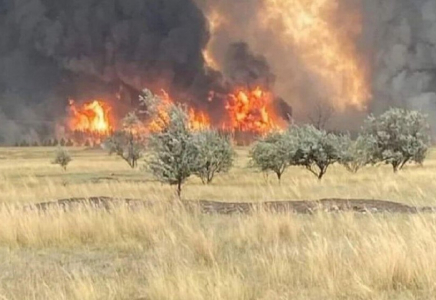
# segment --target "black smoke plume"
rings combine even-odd
[[[223,71],[231,87],[244,87],[249,89],[253,89],[257,87],[261,87],[267,90],[273,90],[276,79],[265,57],[261,55],[254,54],[249,48],[248,44],[241,42],[235,42],[237,43],[230,44],[226,52],[225,57]],[[292,115],[292,109],[290,105],[281,98],[276,98],[275,101],[276,109],[280,114],[283,119],[288,120]]]
[[[202,11],[190,0],[0,0],[0,142],[11,142],[15,137],[48,133],[53,130],[54,122],[63,114],[69,98],[79,100],[104,97],[112,100],[117,94],[129,105],[136,97],[135,92],[147,87],[156,90],[163,88],[176,97],[195,100],[200,107],[207,99],[209,90],[220,87],[220,73],[206,69],[202,53],[209,39],[206,21]]]

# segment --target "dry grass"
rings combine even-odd
[[[210,216],[190,214],[164,203],[150,211],[129,212],[122,209],[112,213],[89,210],[71,213],[51,212],[42,214],[22,212],[18,210],[0,210],[0,299],[182,299],[244,299],[433,299],[436,286],[436,215],[389,215],[319,214],[314,216],[274,215],[261,212],[245,216]],[[339,167],[332,168],[324,181],[319,182],[304,170],[290,169],[280,186],[272,176],[267,182],[263,176],[246,169],[246,150],[241,149],[237,167],[230,174],[218,178],[212,186],[204,186],[194,178],[185,187],[185,198],[194,199],[255,201],[279,199],[315,199],[327,197],[388,199],[410,204],[435,205],[436,185],[436,159],[432,158],[424,167],[411,167],[396,176],[386,167],[366,169],[356,175],[351,175]],[[73,160],[67,172],[49,163],[54,149],[0,149],[0,201],[6,205],[28,202],[37,202],[77,196],[113,196],[160,200],[173,198],[173,190],[157,183],[139,171],[131,171],[125,163],[96,151],[76,149],[72,152]]]

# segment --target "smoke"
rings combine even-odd
[[[372,110],[379,113],[389,107],[402,107],[421,110],[428,114],[434,128],[436,128],[436,2],[432,0],[374,0],[365,2],[365,39],[368,51],[371,56],[372,66],[372,79],[373,95]]]
[[[360,11],[360,0],[306,1],[280,1],[258,0],[230,1],[197,0],[208,18],[214,25],[212,29],[213,35],[208,47],[220,66],[226,66],[226,51],[233,42],[244,41],[254,53],[264,56],[275,78],[274,91],[281,96],[294,108],[294,117],[303,121],[311,111],[320,102],[348,109],[354,114],[357,101],[348,96],[354,91],[344,94],[342,99],[338,99],[343,89],[348,83],[347,78],[336,73],[330,66],[337,64],[338,73],[349,65],[339,65],[349,57],[334,58],[331,62],[327,57],[333,53],[325,50],[325,55],[321,53],[326,45],[336,43],[335,47],[349,56],[360,51],[357,36],[359,20],[356,16]],[[295,30],[303,22],[310,22],[306,32]],[[338,76],[336,80],[325,80],[329,75]],[[363,58],[358,57],[357,65],[363,65]],[[354,85],[349,90],[357,90],[361,88]],[[366,77],[366,70],[362,70],[362,77]],[[335,29],[334,33],[329,31],[330,27]],[[345,41],[338,43],[337,37]],[[304,16],[298,20],[295,15]],[[330,26],[325,27],[324,22]],[[347,107],[348,103],[354,104]]]
[[[275,76],[271,71],[265,57],[257,55],[251,52],[247,44],[242,42],[238,42],[230,45],[225,57],[224,73],[229,80],[234,84],[240,86],[247,86],[250,88],[255,88],[256,86],[260,86],[270,89],[274,84],[275,80]]]
[[[289,13],[288,17],[292,17],[302,6],[310,4],[312,10],[306,10],[307,16],[320,5],[331,5],[329,9],[321,13],[322,21],[327,21],[343,41],[341,46],[353,53],[358,69],[365,79],[369,94],[366,98],[366,109],[358,111],[352,107],[335,114],[336,125],[342,129],[359,128],[363,118],[368,112],[380,113],[390,107],[402,107],[421,110],[428,114],[436,129],[436,2],[432,0],[361,0],[305,1],[294,1],[292,7],[283,1],[253,0],[238,1],[226,0],[221,1],[207,0],[198,0],[199,4],[215,24],[215,32],[209,45],[211,51],[220,65],[225,65],[225,49],[233,42],[243,40],[256,53],[263,55],[270,64],[272,72],[276,75],[275,88],[276,93],[283,96],[294,108],[294,117],[303,121],[307,115],[319,103],[333,104],[337,101],[345,103],[348,99],[340,98],[335,100],[336,95],[325,86],[325,81],[312,72],[318,61],[302,61],[301,51],[292,41],[292,36],[286,36],[290,42],[282,38],[287,28],[278,19]],[[334,42],[313,35],[313,47],[322,47],[324,42]],[[272,22],[266,4],[278,4]],[[291,19],[288,24],[299,25]],[[284,8],[291,8],[292,12],[287,12]]]
[[[284,23],[270,18],[267,4],[282,2],[263,0],[59,0],[0,0],[0,143],[10,143],[21,137],[43,136],[54,131],[54,122],[64,115],[69,97],[80,101],[98,97],[123,103],[127,109],[137,98],[137,92],[146,87],[156,91],[163,88],[175,98],[191,102],[194,107],[210,112],[213,118],[224,111],[221,97],[209,102],[211,89],[216,95],[227,93],[233,85],[261,85],[272,89],[284,99],[277,102],[278,107],[288,114],[292,105],[295,118],[303,120],[318,102],[352,101],[348,99],[337,99],[336,90],[329,88],[320,74],[325,66],[319,66],[316,60],[303,59],[301,47],[284,33],[287,29]],[[345,42],[342,46],[357,56],[359,71],[367,77],[370,91],[368,110],[361,111],[360,117],[369,111],[378,113],[393,105],[424,110],[435,120],[436,108],[436,3],[432,0],[336,0],[331,2],[333,7],[322,16]],[[335,115],[341,127],[348,128],[359,124],[358,114],[352,106]],[[203,54],[205,48],[214,59],[220,70],[212,70],[206,66]],[[325,39],[314,40],[313,47],[318,47],[326,38],[321,35]],[[279,16],[286,14],[286,10],[278,10]],[[347,89],[346,79],[343,85]]]
[[[276,77],[273,73],[265,57],[261,55],[257,55],[251,51],[246,43],[242,42],[235,42],[237,43],[230,44],[225,54],[223,70],[225,77],[229,82],[231,86],[242,87],[253,89],[257,87],[261,87],[267,90],[271,90],[274,88]],[[290,105],[281,98],[277,97],[274,102],[276,107],[277,112],[279,112],[281,117],[285,120],[292,116],[292,109]]]
[[[44,121],[53,121],[64,113],[68,98],[80,100],[92,97],[104,97],[110,99],[120,90],[140,90],[147,86],[156,90],[164,88],[171,94],[181,98],[193,98],[199,101],[206,101],[209,89],[219,85],[219,73],[205,69],[202,51],[209,39],[206,21],[202,12],[191,0],[95,0],[91,1],[71,0],[0,0],[0,109],[3,113],[0,117],[1,124],[12,124],[23,132],[26,128],[34,128],[43,133]],[[0,135],[8,142],[13,141],[12,137],[17,135],[4,126],[0,126]],[[27,111],[32,111],[30,117]]]

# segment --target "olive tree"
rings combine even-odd
[[[54,160],[51,162],[54,164],[60,165],[63,169],[65,171],[66,171],[68,164],[73,160],[68,152],[68,151],[63,148],[59,147],[56,152]]]
[[[193,174],[197,175],[202,180],[203,184],[207,184],[211,183],[215,175],[219,173],[225,173],[229,171],[233,165],[235,153],[232,147],[229,137],[220,134],[214,130],[205,130],[197,133],[195,135],[194,141],[198,150],[197,165]]]
[[[173,105],[168,109],[168,120],[166,121],[162,130],[151,134],[150,137],[148,147],[150,151],[150,156],[148,159],[148,169],[159,181],[177,186],[177,194],[180,199],[182,189],[182,185],[191,175],[195,173],[198,163],[199,151],[193,133],[189,130],[188,121],[188,116],[185,109],[181,106]]]
[[[362,135],[369,143],[368,152],[370,161],[374,164],[383,163],[392,165],[394,173],[402,169],[406,164],[411,162],[422,163],[426,156],[430,143],[429,125],[425,116],[417,111],[410,111],[398,108],[393,108],[378,117],[372,115],[368,117],[363,128]]]
[[[295,148],[290,158],[290,165],[300,166],[304,167],[320,179],[325,175],[329,167],[333,164],[340,161],[344,154],[345,149],[343,148],[345,136],[329,133],[323,130],[320,130],[311,125],[306,125],[301,127],[291,127],[288,132],[288,137],[294,146]]]
[[[137,166],[138,160],[142,158],[145,145],[143,138],[139,134],[135,133],[135,129],[140,123],[137,117],[134,113],[130,113],[123,120],[123,130],[116,132],[109,137],[105,142],[103,146],[109,150],[109,154],[114,154],[120,157],[127,162],[129,166],[133,169]]]
[[[340,162],[348,171],[352,173],[356,173],[362,168],[367,165],[370,161],[369,155],[371,147],[371,140],[369,140],[363,136],[359,136],[355,141],[351,140],[348,136],[344,136],[342,140],[343,142],[342,146],[343,148],[343,152],[341,157]]]
[[[256,142],[250,152],[250,166],[258,169],[263,172],[274,172],[276,175],[279,181],[281,181],[282,176],[290,164],[290,160],[295,150],[295,143],[292,143],[290,137],[287,133],[273,132]]]

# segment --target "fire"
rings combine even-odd
[[[160,97],[161,101],[156,108],[156,115],[147,125],[148,131],[153,132],[157,132],[161,131],[169,120],[168,112],[170,107],[174,102],[166,91],[162,89]],[[203,112],[197,110],[193,108],[189,108],[188,111],[189,125],[190,129],[198,131],[199,130],[206,129],[210,127],[210,120],[207,114]]]
[[[237,89],[235,93],[228,95],[228,100],[226,105],[227,117],[223,116],[223,121],[222,130],[233,132],[244,132],[256,134],[264,134],[284,127],[284,121],[279,118],[275,112],[272,93],[258,87],[252,90],[241,88]],[[112,123],[111,106],[107,103],[100,100],[95,100],[79,106],[72,100],[70,100],[70,118],[68,122],[69,129],[76,144],[83,144],[84,141],[92,141],[93,144],[101,142],[102,138],[108,136],[115,130],[119,129]],[[140,121],[129,125],[126,128],[135,135],[144,136],[154,132],[160,132],[170,120],[169,111],[174,102],[168,93],[162,90],[160,96],[160,100],[153,109],[153,117],[149,120],[145,122]],[[188,125],[191,130],[198,131],[210,128],[212,127],[210,117],[207,113],[189,106],[187,110],[188,121]]]
[[[208,116],[205,113],[197,111],[191,108],[190,110],[189,108],[189,125],[191,129],[197,131],[206,129],[210,127],[210,120]]]
[[[210,49],[211,49],[214,42],[215,42],[214,38],[215,34],[220,27],[225,23],[225,18],[220,14],[219,14],[217,10],[213,10],[208,14],[207,19],[209,26],[209,30],[211,38],[210,39],[207,46],[203,51],[203,57],[207,65],[208,66],[213,69],[217,70],[219,69],[219,65],[212,53]]]
[[[273,99],[273,95],[257,86],[254,90],[250,90],[242,88],[238,89],[234,94],[229,95],[229,100],[226,106],[229,116],[229,124],[225,124],[224,127],[228,129],[257,133],[262,134],[282,128],[285,125],[282,119],[278,118],[272,105]]]
[[[333,18],[339,16],[339,9],[338,0],[265,0],[265,9],[260,17],[264,20],[264,24],[270,28],[271,24],[275,22],[282,28],[282,32],[277,33],[281,38],[282,42],[297,50],[297,54],[306,66],[321,79],[325,85],[327,93],[333,96],[334,105],[339,109],[344,109],[348,106],[352,106],[358,109],[365,109],[370,94],[365,69],[358,57],[353,41],[360,32],[359,16],[342,13],[341,27],[334,23]]]
[[[95,134],[104,135],[108,135],[112,129],[113,126],[111,125],[110,116],[111,107],[102,101],[96,100],[85,104],[79,107],[76,106],[74,100],[70,100],[69,104],[70,104],[69,108],[71,113],[71,117],[68,124],[71,131],[77,131]]]
[[[218,64],[212,55],[209,49],[204,49],[203,52],[203,57],[207,66],[213,69],[217,70],[219,68],[218,65]]]

